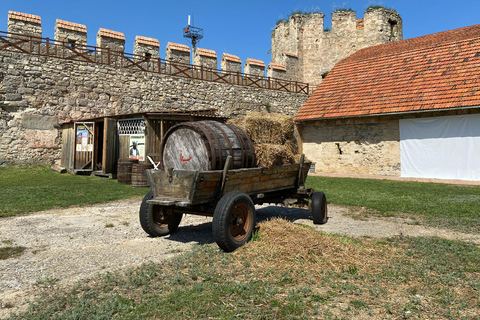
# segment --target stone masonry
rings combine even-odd
[[[111,65],[91,63],[86,55],[84,60],[69,60],[10,51],[0,50],[0,163],[41,163],[50,164],[60,159],[61,138],[60,123],[71,120],[79,120],[112,115],[117,115],[162,110],[192,110],[216,108],[221,116],[233,117],[245,114],[250,111],[269,111],[294,115],[309,96],[303,93],[294,93],[206,81],[142,71],[134,68],[117,68]],[[120,61],[116,55],[123,55],[125,36],[121,32],[100,28],[97,35],[98,54],[101,62]],[[57,20],[55,28],[55,40],[75,49],[79,46],[81,51],[86,42],[86,26],[62,20]],[[23,13],[9,12],[8,31],[42,37],[41,17]],[[148,64],[157,59],[160,45],[157,39],[137,36],[134,45],[134,60],[141,63]],[[166,50],[166,65],[170,60],[190,64],[190,47],[180,44],[168,43]],[[199,49],[197,56],[199,67],[216,68],[217,56],[213,50]],[[237,56],[225,54],[225,71],[241,72],[241,61]],[[253,73],[261,77],[265,77],[265,63],[251,58]],[[42,53],[47,50],[40,40],[34,44]],[[65,46],[56,44],[53,48]],[[231,74],[234,78],[243,76]]]
[[[72,119],[86,119],[95,117],[161,110],[189,110],[217,108],[220,115],[233,117],[245,114],[249,111],[270,111],[294,115],[307,99],[307,95],[204,81],[125,69],[119,69],[109,66],[0,51],[0,163],[52,163],[60,158],[61,137],[58,123]]]
[[[316,163],[316,173],[347,173],[396,176],[400,176],[400,136],[398,119],[383,117],[372,117],[370,118],[344,119],[317,121],[313,124],[303,127],[302,131],[303,145],[303,153],[307,154],[310,160]]]
[[[75,61],[2,50],[0,54],[0,163],[53,163],[60,158],[61,134],[58,125],[64,121],[159,110],[188,110],[216,108],[222,116],[239,116],[251,111],[265,110],[294,115],[307,99],[308,95],[192,79],[142,71],[80,61]],[[267,66],[268,77],[318,84],[336,62],[357,50],[365,47],[402,39],[402,20],[394,10],[376,9],[366,11],[363,19],[356,19],[354,11],[334,12],[332,16],[332,31],[323,31],[324,14],[293,15],[287,22],[280,22],[272,33],[272,62]],[[97,34],[98,62],[106,63],[124,61],[125,36],[121,32],[100,28]],[[42,37],[41,17],[29,14],[9,11],[7,32]],[[80,24],[57,19],[54,39],[71,47],[86,45],[87,27]],[[138,36],[135,40],[133,61],[138,64],[160,66],[157,61],[160,45],[157,39]],[[167,73],[184,72],[171,67],[170,61],[191,64],[189,46],[169,42],[166,47],[166,63],[160,67]],[[234,82],[243,77],[241,73],[242,63],[238,56],[223,53],[221,61],[221,72],[229,71],[234,72],[223,79]],[[217,55],[213,50],[199,49],[194,56],[197,65],[188,73],[217,67]],[[265,62],[249,58],[244,63],[244,74],[254,75],[261,78],[265,77]],[[47,49],[38,39],[33,41],[33,46],[43,52]],[[347,146],[339,145],[340,149],[349,150]],[[210,80],[211,74],[202,79]],[[306,142],[305,148],[312,147]]]
[[[285,65],[288,79],[310,83],[313,87],[321,82],[336,63],[361,49],[403,39],[402,19],[396,11],[382,8],[368,9],[364,14],[363,18],[357,20],[355,11],[345,10],[338,10],[332,13],[332,27],[330,31],[324,29],[324,13],[294,14],[287,20],[280,21],[272,32],[272,62]]]

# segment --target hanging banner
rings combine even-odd
[[[401,177],[435,178],[439,179],[480,180],[480,114],[407,119],[400,119]]]
[[[140,161],[144,161],[145,157],[145,135],[130,135],[129,156],[129,158],[133,159],[137,159]]]

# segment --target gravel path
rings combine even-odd
[[[26,300],[34,298],[40,289],[38,283],[52,283],[63,286],[99,273],[137,265],[147,261],[158,262],[190,249],[192,245],[213,242],[211,230],[211,218],[191,215],[185,216],[177,232],[173,235],[161,238],[149,238],[141,228],[138,221],[138,209],[142,199],[131,199],[122,201],[92,206],[50,210],[25,216],[0,219],[0,247],[9,246],[22,246],[26,248],[25,252],[18,257],[0,260],[0,319],[6,316],[12,311],[18,311],[26,308]],[[432,236],[469,241],[480,244],[480,236],[460,233],[448,230],[411,225],[408,220],[391,218],[387,219],[374,218],[366,220],[353,219],[345,215],[348,209],[329,205],[329,222],[324,225],[313,225],[306,210],[285,208],[274,206],[259,208],[256,220],[260,221],[279,216],[295,222],[313,226],[320,231],[356,236],[387,237],[398,235],[413,236]]]

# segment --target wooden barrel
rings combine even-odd
[[[253,145],[245,132],[236,126],[230,125],[215,121],[197,121],[180,123],[170,128],[165,135],[161,145],[161,151],[162,167],[165,171],[170,168],[178,169],[206,171],[209,170],[219,170],[223,169],[227,156],[231,155],[233,159],[233,169],[244,168],[248,168],[256,166],[255,153]]]
[[[119,183],[126,184],[131,184],[132,180],[131,176],[132,174],[132,168],[133,164],[138,163],[138,159],[132,159],[127,158],[123,159],[119,159],[118,161],[117,174],[117,179]]]
[[[142,163],[136,163],[138,164],[133,164],[132,169],[131,183],[133,187],[148,187],[148,184],[146,178],[145,171],[148,169],[153,169],[153,165],[152,164]]]

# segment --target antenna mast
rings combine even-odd
[[[203,37],[203,30],[202,28],[194,27],[190,22],[190,15],[188,15],[188,23],[187,27],[184,28],[184,38],[188,38],[191,39],[192,47],[192,53],[195,54],[196,46],[197,42],[201,40]]]

